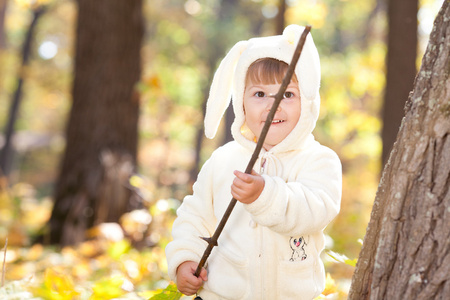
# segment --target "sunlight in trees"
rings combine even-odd
[[[58,52],[58,48],[57,44],[52,41],[44,41],[39,47],[39,51],[38,49],[39,54],[42,58],[47,60],[53,58]]]

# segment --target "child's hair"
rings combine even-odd
[[[247,71],[245,82],[246,86],[250,80],[254,83],[267,84],[274,84],[276,83],[281,84],[288,68],[288,64],[282,61],[272,58],[265,57],[257,60],[250,65]],[[294,73],[291,80],[296,83],[298,83],[298,79],[295,73]]]

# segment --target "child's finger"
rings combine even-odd
[[[203,281],[200,277],[198,278],[194,276],[193,277],[195,278],[191,278],[186,281],[185,288],[190,290],[194,292],[194,293],[202,286],[203,282]]]
[[[202,285],[203,281],[201,278],[198,278],[194,276],[196,278],[192,280],[188,280],[187,283],[187,287],[193,289],[197,289]]]
[[[241,178],[237,177],[235,177],[233,181],[232,187],[236,188],[237,189],[242,189],[246,183]]]
[[[236,199],[240,198],[240,197],[242,193],[242,188],[240,188],[237,184],[233,184],[231,187],[231,192],[234,198]]]
[[[205,268],[202,268],[201,273],[200,271],[199,279],[200,277],[203,281],[207,281],[208,280],[207,276],[207,272]]]
[[[182,282],[179,282],[178,285],[178,289],[184,294],[189,296],[190,295],[195,294],[198,289],[200,288],[201,284],[199,284],[195,283],[188,279],[186,279]]]
[[[233,180],[233,184],[231,186],[232,191],[233,191],[236,193],[245,193],[245,191],[247,191],[249,186],[251,183],[245,181],[237,177]]]
[[[234,175],[238,178],[246,183],[252,183],[253,181],[253,177],[250,175],[236,170],[235,172],[234,170]]]
[[[199,289],[188,287],[186,287],[181,290],[179,289],[182,293],[188,296],[194,295],[198,290]]]

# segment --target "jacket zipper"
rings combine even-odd
[[[259,275],[260,273],[259,280],[260,280],[259,285],[260,283],[259,289],[260,299],[264,300],[267,296],[265,290],[266,285],[265,284],[265,276],[264,272],[265,268],[264,269],[265,263],[264,242],[264,231],[262,226],[258,226],[259,236],[260,236],[259,243],[259,249],[258,253],[259,257],[258,259],[259,263]],[[266,158],[262,157],[260,161],[260,175],[265,174],[266,164]]]

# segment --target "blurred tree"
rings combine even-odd
[[[208,78],[207,83],[203,88],[203,95],[205,95],[202,105],[203,116],[205,115],[206,107],[206,103],[209,93],[210,84],[214,75],[218,61],[225,56],[226,51],[237,41],[235,31],[231,28],[232,24],[237,23],[238,18],[244,16],[251,16],[251,22],[249,22],[249,29],[250,37],[260,35],[262,24],[264,20],[261,14],[254,11],[260,11],[259,7],[255,5],[246,6],[249,5],[236,0],[220,0],[217,12],[217,18],[215,26],[210,29],[214,31],[208,44],[208,48],[203,49],[206,55],[208,70]],[[204,130],[203,126],[199,126],[196,136],[195,149],[195,157],[193,166],[190,172],[190,181],[194,182],[197,176],[201,162],[201,150],[204,137]],[[232,140],[231,129],[231,125],[234,120],[234,115],[231,104],[227,110],[225,116],[225,123],[222,143],[226,143]]]
[[[371,218],[353,278],[348,299],[450,299],[450,242],[450,195],[449,191],[450,169],[450,81],[449,77],[450,53],[450,1],[444,1],[441,10],[436,18],[427,49],[422,61],[422,66],[406,105],[406,114],[388,162],[385,167],[373,208]]]
[[[263,25],[265,21],[261,13],[259,14],[254,12],[257,9],[248,9],[247,13],[250,13],[253,17],[249,30],[253,35],[253,37],[260,36]],[[234,139],[233,138],[231,132],[231,127],[235,117],[231,102],[230,105],[226,112],[225,117],[225,125],[224,127],[225,133],[223,137],[223,144],[224,144]],[[277,16],[276,26],[281,23],[277,20],[283,19],[284,23],[284,10],[281,18],[280,16],[280,12]],[[237,8],[237,11],[242,13],[242,9]],[[212,80],[212,76],[211,78],[210,83]],[[284,0],[281,1],[284,2]],[[269,33],[272,34],[274,33]],[[236,42],[238,41],[233,41]]]
[[[5,24],[5,19],[7,7],[7,0],[0,0],[0,49],[4,49],[6,47],[6,43]]]
[[[140,78],[140,51],[144,28],[142,13],[142,0],[95,0],[78,0],[78,22],[76,34],[75,65],[75,74],[73,86],[73,101],[66,131],[66,149],[62,159],[59,177],[57,180],[54,195],[54,205],[49,224],[49,242],[62,245],[75,244],[85,239],[85,230],[98,223],[117,221],[121,215],[132,208],[131,193],[127,186],[129,176],[135,171],[138,136],[139,96],[134,87]]]
[[[220,25],[230,21],[237,7],[237,0],[221,0],[217,10],[217,22],[219,26],[215,27],[216,32],[213,36],[213,38],[208,48],[204,49],[206,53],[208,72],[207,80],[209,83],[212,81],[217,61],[223,56],[228,46],[226,44],[228,39],[225,39],[226,35],[225,27]],[[195,153],[194,164],[190,171],[190,182],[195,182],[200,167],[202,143],[204,138],[204,126],[202,125],[198,127],[196,134],[195,147]],[[206,112],[206,105],[209,94],[209,85],[205,84],[203,88],[204,99],[202,102],[202,115],[205,116]],[[227,124],[230,118],[229,114],[232,113],[232,109],[227,109],[226,118]],[[228,131],[225,135],[225,139],[230,138],[231,135]]]
[[[282,35],[284,29],[286,26],[285,18],[286,8],[286,1],[284,0],[279,0],[278,11],[277,15],[275,19],[276,31],[275,29],[276,34]]]
[[[403,109],[407,98],[412,89],[415,76],[417,72],[416,68],[417,46],[417,26],[418,0],[390,0],[388,3],[388,31],[387,70],[383,112],[382,115],[383,120],[382,137],[383,148],[382,153],[382,163],[385,164],[396,138],[404,112]]]
[[[20,68],[18,72],[16,88],[12,97],[8,117],[5,128],[5,141],[0,153],[0,175],[9,176],[13,162],[14,151],[12,143],[12,138],[14,134],[14,127],[18,116],[20,104],[22,99],[24,79],[25,79],[25,69],[29,64],[32,51],[32,44],[35,32],[39,19],[46,10],[45,6],[39,5],[33,9],[33,17],[28,28],[27,33],[22,48],[21,54],[22,58]],[[1,37],[1,31],[0,33],[0,39]],[[6,6],[6,1],[4,5]]]

